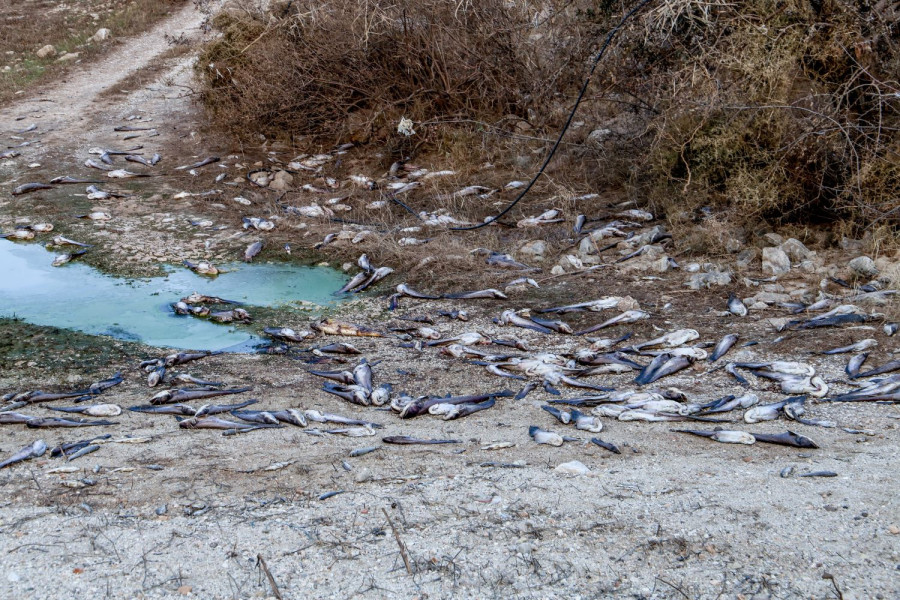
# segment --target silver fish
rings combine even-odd
[[[869,338],[868,339],[864,339],[849,345],[832,349],[830,350],[822,351],[821,354],[827,355],[831,355],[854,352],[860,352],[871,349],[878,345],[877,339]]]
[[[259,254],[261,250],[263,245],[261,241],[256,241],[251,244],[246,248],[242,259],[246,262],[251,262],[255,256]]]
[[[732,348],[739,338],[738,334],[727,334],[720,340],[713,350],[709,358],[709,362],[714,362],[723,356]]]
[[[133,178],[150,177],[150,174],[133,172],[123,169],[115,169],[117,170],[112,170],[107,173],[107,177],[112,178],[126,179]]]
[[[46,407],[47,409],[52,410],[70,413],[78,413],[96,417],[110,417],[119,416],[123,410],[118,405],[112,404],[96,404],[94,405],[67,407]]]
[[[732,293],[729,297],[728,302],[728,311],[735,315],[742,317],[748,315],[748,310],[745,304],[738,298]]]
[[[467,292],[444,294],[442,298],[449,299],[509,299],[504,293],[492,288],[487,289]]]
[[[721,443],[744,444],[751,445],[757,441],[753,434],[740,431],[718,430],[713,431],[691,430],[672,430],[681,433],[685,433],[697,436],[705,437]]]
[[[175,168],[175,170],[179,170],[194,169],[202,167],[219,161],[220,157],[212,156],[204,159],[195,163],[188,165],[183,165]]]
[[[39,190],[54,189],[54,186],[42,183],[26,183],[16,187],[12,192],[12,195],[16,196]]]
[[[550,329],[518,315],[513,310],[506,310],[501,315],[499,321],[501,325],[510,325],[533,330],[542,333],[548,334],[554,332]]]
[[[553,432],[547,431],[535,426],[531,426],[529,429],[529,434],[536,443],[557,446],[561,446],[564,442],[562,436]]]
[[[861,353],[855,355],[849,359],[848,363],[844,371],[852,378],[856,378],[860,371],[861,367],[865,362],[869,355],[869,353]]]
[[[639,310],[630,310],[601,323],[575,333],[575,335],[584,335],[611,326],[632,323],[641,320],[649,318],[649,313]]]
[[[47,445],[43,440],[39,439],[31,444],[27,445],[18,452],[4,461],[0,462],[0,469],[4,468],[13,464],[41,456],[47,451]]]

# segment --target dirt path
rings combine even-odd
[[[35,93],[29,97],[0,110],[0,121],[14,130],[14,123],[38,123],[44,148],[51,150],[60,146],[70,148],[80,147],[85,142],[96,141],[98,124],[128,115],[121,114],[144,103],[152,96],[143,90],[129,95],[124,103],[121,98],[101,98],[102,94],[116,88],[117,84],[149,65],[171,47],[168,40],[181,37],[197,39],[204,16],[193,4],[189,4],[139,37],[121,41],[118,49],[99,61],[72,72],[63,80]],[[174,82],[192,64],[190,57],[183,59],[160,80]],[[163,92],[157,84],[158,100],[172,102],[176,94]]]

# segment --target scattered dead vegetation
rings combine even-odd
[[[69,53],[78,54],[77,60],[82,60],[99,55],[113,48],[123,49],[117,42],[124,38],[144,31],[179,7],[187,4],[189,0],[82,0],[74,4],[62,4],[54,0],[25,0],[0,4],[0,103],[6,102],[22,91],[59,74],[76,60],[59,62],[60,58]],[[110,29],[112,37],[108,41],[94,42],[89,39],[101,28]],[[36,53],[46,45],[54,46],[54,52],[42,57]],[[40,13],[40,19],[33,17]]]
[[[870,225],[895,225],[900,215],[900,144],[897,132],[900,125],[900,27],[895,3],[869,3],[657,0],[625,26],[597,73],[554,168],[583,187],[625,190],[633,199],[667,215],[673,225],[690,225],[706,218],[701,210],[729,210],[724,223],[755,226],[761,223],[846,223],[840,226],[853,234]],[[354,0],[280,2],[263,11],[256,4],[235,0],[213,22],[222,35],[207,47],[198,64],[205,101],[216,121],[244,140],[280,139],[297,148],[308,148],[310,140],[369,142],[385,161],[428,153],[471,165],[490,160],[528,172],[561,125],[602,38],[623,17],[622,5],[550,0],[501,4],[420,0],[385,2]],[[403,115],[412,119],[417,133],[407,138],[396,133],[397,123]],[[456,142],[467,137],[472,141],[461,152]]]

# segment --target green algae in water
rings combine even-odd
[[[344,285],[345,277],[334,269],[271,263],[238,263],[219,266],[224,273],[215,278],[200,276],[187,269],[171,267],[166,276],[143,279],[128,279],[109,276],[76,261],[60,267],[51,267],[54,255],[37,244],[23,244],[0,240],[0,316],[17,317],[33,324],[66,328],[93,334],[100,334],[156,346],[172,348],[247,351],[260,341],[250,330],[237,326],[217,324],[190,316],[178,316],[172,312],[171,303],[194,292],[240,302],[249,306],[280,306],[303,302],[326,305],[336,301],[332,293]]]

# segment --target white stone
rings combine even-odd
[[[854,273],[862,277],[873,277],[877,275],[879,271],[875,263],[871,258],[864,256],[860,256],[849,261],[848,266]]]
[[[777,276],[790,272],[791,262],[787,254],[779,247],[768,247],[763,249],[762,254],[762,270]]]
[[[57,59],[57,62],[70,62],[75,60],[79,58],[79,53],[67,53]]]
[[[555,472],[568,475],[576,475],[574,476],[586,475],[590,473],[590,469],[580,461],[574,460],[558,465],[554,470]]]
[[[803,243],[793,237],[788,239],[779,246],[787,255],[792,262],[793,263],[798,263],[810,258],[814,253],[807,249]]]
[[[533,240],[526,243],[518,249],[518,253],[524,258],[531,259],[539,261],[543,259],[547,248],[546,242],[542,240]]]
[[[53,46],[48,44],[39,49],[36,53],[38,58],[46,58],[49,56],[53,56],[56,54],[56,50]]]
[[[110,37],[111,33],[109,29],[105,28],[100,28],[90,39],[90,41],[97,42],[101,42],[106,40]]]

